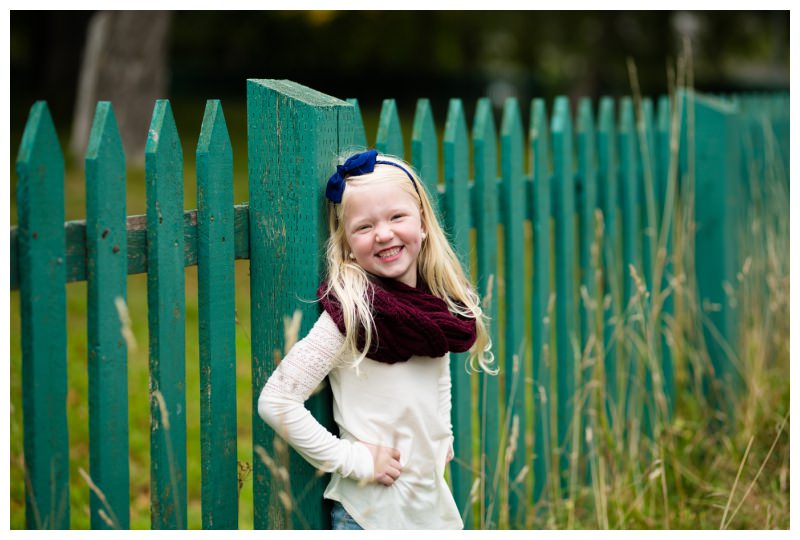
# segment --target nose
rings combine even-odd
[[[391,240],[393,236],[393,232],[389,224],[383,223],[376,227],[375,233],[377,242],[385,242]]]

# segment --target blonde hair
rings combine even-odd
[[[351,353],[354,357],[353,364],[356,368],[364,358],[371,346],[373,326],[372,309],[372,298],[367,296],[370,290],[367,272],[354,260],[349,257],[351,252],[344,229],[344,214],[348,198],[348,186],[374,185],[380,183],[390,183],[409,193],[415,200],[419,199],[422,228],[427,234],[417,258],[417,270],[433,294],[446,302],[450,312],[468,318],[476,319],[476,341],[470,349],[467,365],[472,370],[495,374],[498,370],[492,367],[494,356],[491,350],[491,340],[479,296],[471,286],[461,264],[449,243],[436,217],[423,184],[414,170],[402,160],[395,157],[381,154],[378,160],[396,163],[413,175],[417,190],[403,170],[391,165],[377,164],[373,172],[365,175],[347,177],[341,204],[335,204],[328,200],[328,218],[330,234],[326,244],[327,288],[323,294],[334,294],[341,306],[345,330],[345,338],[340,352]],[[363,350],[359,350],[357,344],[359,326],[363,327],[365,342]]]

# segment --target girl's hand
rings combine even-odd
[[[373,456],[374,470],[374,480],[377,482],[390,487],[397,479],[400,475],[402,468],[399,461],[400,457],[399,450],[392,448],[379,446],[359,441],[362,444],[367,447]]]
[[[453,459],[454,455],[452,447],[451,446],[448,450],[448,451],[446,459],[446,463],[448,463]]]

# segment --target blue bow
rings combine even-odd
[[[345,179],[347,176],[368,174],[373,172],[376,162],[378,153],[375,149],[355,154],[349,158],[341,165],[337,165],[337,171],[329,178],[326,189],[326,196],[332,203],[340,203],[341,201],[345,186]]]

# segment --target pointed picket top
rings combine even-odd
[[[604,133],[613,134],[615,130],[615,103],[613,98],[609,96],[605,96],[600,99],[599,106],[599,115],[598,130]]]
[[[401,126],[395,100],[393,99],[384,99],[381,110],[375,148],[381,153],[397,157],[403,159],[405,154]]]
[[[469,137],[462,103],[461,99],[450,99],[444,133],[443,148],[446,210],[447,221],[451,237],[458,246],[459,256],[463,256],[462,261],[468,261],[469,245],[469,213],[464,211],[468,206],[469,148]]]
[[[590,98],[583,98],[579,101],[578,110],[578,116],[576,125],[577,127],[577,132],[584,133],[592,133],[594,130],[594,119],[592,109],[592,104]]]
[[[513,152],[520,157],[522,153],[523,130],[519,105],[517,98],[511,97],[506,100],[504,104],[501,128],[501,137],[506,138],[513,144]],[[522,160],[515,160],[513,166],[521,174],[523,164]]]
[[[475,209],[476,225],[479,229],[485,217],[495,224],[497,218],[496,197],[497,163],[497,135],[492,104],[488,98],[482,98],[477,101],[473,132],[474,176],[473,204]],[[485,208],[492,213],[486,217],[481,209]]]
[[[145,149],[146,161],[155,159],[159,162],[166,160],[182,163],[183,157],[182,149],[170,103],[168,100],[157,100],[154,109]]]
[[[94,120],[90,132],[86,155],[87,165],[91,161],[99,161],[105,158],[112,158],[121,159],[124,170],[124,151],[117,123],[111,102],[106,101],[102,101],[97,104]]]
[[[532,101],[531,107],[529,136],[532,154],[532,167],[534,179],[542,178],[546,180],[549,175],[551,169],[549,148],[549,127],[545,100],[541,98],[537,98]]]
[[[659,131],[669,133],[670,127],[670,105],[669,96],[663,95],[658,98],[657,115],[657,123]]]
[[[348,98],[346,101],[352,105],[354,109],[354,128],[355,132],[354,139],[354,144],[362,148],[367,148],[367,144],[366,134],[358,100],[355,98]]]
[[[437,199],[438,179],[438,144],[435,126],[429,100],[421,97],[417,102],[412,131],[412,164],[424,183],[434,206]]]
[[[651,174],[650,182],[654,182],[657,166],[657,157],[655,153],[655,138],[656,134],[655,127],[655,114],[652,99],[648,97],[642,99],[641,106],[641,125],[644,132],[644,137],[647,147],[647,155],[648,163],[644,162],[645,155],[643,147],[642,149],[643,165],[648,165],[649,169],[644,174]]]
[[[621,134],[635,133],[635,118],[632,98],[628,96],[621,98],[620,103],[619,132]]]
[[[496,223],[497,217],[497,198],[496,194],[497,170],[497,135],[492,104],[488,98],[482,98],[477,101],[473,130],[474,178],[473,205],[475,209],[476,227],[480,229],[485,220]],[[489,215],[485,214],[487,210]]]
[[[54,171],[58,169],[64,170],[64,161],[55,127],[46,101],[37,101],[31,108],[21,141],[17,159],[17,168],[19,176],[23,177],[20,167],[26,167],[30,164],[46,160],[50,166],[55,167]]]
[[[567,96],[557,96],[554,101],[553,114],[551,122],[551,130],[554,135],[557,133],[564,133],[566,137],[572,134],[572,124],[569,99]]]
[[[553,148],[554,168],[557,174],[561,174],[564,178],[568,178],[573,169],[572,164],[572,124],[569,100],[567,96],[557,96],[554,102],[553,115],[551,121],[551,134],[553,138]]]
[[[653,132],[655,124],[655,116],[653,102],[649,96],[642,99],[642,120],[644,124],[644,128],[645,132],[649,138]]]
[[[459,145],[468,141],[468,133],[465,115],[461,99],[454,98],[449,101],[448,113],[445,125],[444,136],[444,142]]]
[[[492,145],[496,140],[497,134],[492,105],[489,98],[482,98],[477,101],[473,130],[473,140],[480,141],[485,145],[492,147],[486,150],[490,151],[494,148]]]
[[[232,159],[232,154],[231,143],[228,130],[220,100],[208,100],[206,106],[197,147],[197,153],[198,159],[201,155],[206,156],[212,152],[216,155],[220,155],[227,159]]]

